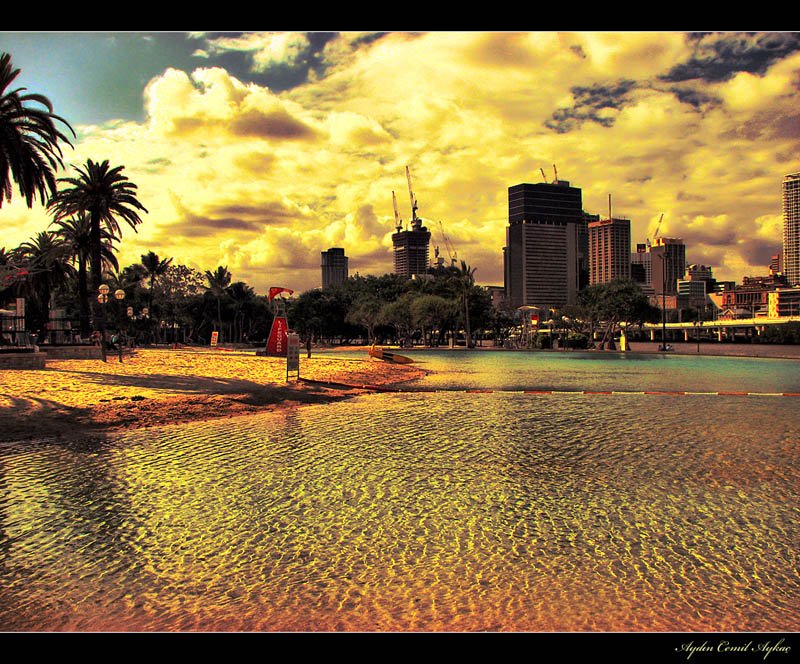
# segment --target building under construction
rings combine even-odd
[[[410,171],[406,166],[406,172],[412,211],[412,216],[409,229],[404,229],[398,211],[395,193],[392,191],[393,199],[396,231],[392,236],[394,255],[394,273],[407,278],[428,274],[429,262],[429,252],[431,233],[423,224],[422,219],[417,216],[417,202],[413,192]]]

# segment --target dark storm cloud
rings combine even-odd
[[[705,106],[714,105],[720,102],[718,99],[701,91],[694,89],[676,87],[672,87],[671,90],[681,103],[687,104],[699,110]]]
[[[252,109],[237,116],[230,125],[232,133],[242,136],[288,139],[306,139],[315,137],[316,132],[310,127],[291,115],[283,107],[267,111],[263,111],[259,109]]]
[[[304,215],[298,210],[290,207],[279,201],[270,201],[265,203],[255,204],[230,204],[213,206],[207,211],[211,218],[229,216],[239,218],[243,217],[257,223],[257,229],[272,225],[285,225],[295,221]]]
[[[164,238],[174,239],[178,237],[189,238],[198,238],[211,237],[229,231],[234,231],[242,233],[257,233],[261,231],[260,225],[254,222],[235,217],[208,217],[191,214],[181,221],[170,225],[164,229],[162,234]]]
[[[636,86],[636,82],[629,80],[621,80],[615,84],[609,85],[597,84],[590,86],[578,86],[571,88],[574,101],[573,107],[556,109],[551,118],[544,125],[558,133],[566,133],[578,128],[586,121],[595,122],[608,128],[613,125],[613,119],[602,115],[602,111],[609,109],[617,110],[623,108],[629,100],[629,94]]]
[[[738,251],[746,261],[752,265],[762,265],[766,267],[770,264],[771,257],[781,249],[780,240],[772,242],[766,240],[755,238],[749,238],[746,240],[740,240],[737,244]]]
[[[771,33],[699,33],[690,35],[689,39],[695,43],[695,50],[693,55],[688,61],[675,66],[666,74],[660,77],[663,81],[676,82],[700,79],[712,82],[726,81],[739,72],[762,74],[775,62],[800,49],[800,33],[792,32],[773,32]]]

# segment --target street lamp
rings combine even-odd
[[[100,305],[100,343],[102,359],[104,362],[107,361],[105,339],[106,334],[105,317],[105,306],[108,300],[108,294],[110,290],[109,286],[105,284],[101,284],[98,288],[98,293],[97,300]]]
[[[119,357],[119,362],[123,363],[122,348],[122,323],[121,304],[125,297],[125,293],[123,289],[119,289],[114,292],[114,296],[117,301],[118,323],[118,341],[117,341]]]

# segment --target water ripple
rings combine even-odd
[[[671,397],[436,393],[376,395],[293,411],[129,432],[103,440],[45,441],[0,449],[0,628],[7,630],[265,630],[797,631],[800,584],[796,571],[800,425],[784,399],[747,398],[746,421],[736,397],[692,397],[691,405]]]

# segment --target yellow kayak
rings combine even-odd
[[[409,364],[414,362],[414,360],[406,356],[400,355],[388,350],[378,347],[372,346],[369,352],[370,356],[384,361],[402,364]]]

